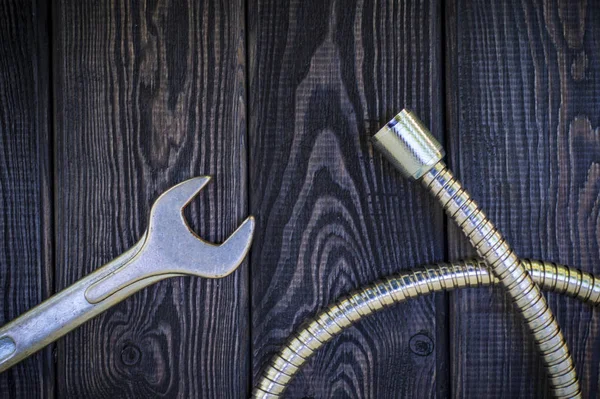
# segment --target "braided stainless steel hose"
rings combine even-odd
[[[581,397],[580,388],[573,362],[566,343],[554,316],[540,290],[529,275],[508,243],[465,189],[441,160],[444,154],[441,146],[416,116],[407,110],[403,110],[373,137],[374,146],[385,154],[388,159],[405,175],[421,182],[439,201],[448,215],[458,224],[478,253],[490,267],[510,296],[521,314],[533,337],[548,374],[551,392],[556,397],[562,398]]]
[[[356,291],[330,305],[306,322],[288,340],[284,347],[272,358],[255,387],[252,396],[263,399],[280,397],[295,376],[311,356],[335,336],[363,318],[388,306],[410,299],[445,290],[460,288],[484,286],[501,282],[493,274],[483,260],[476,259],[449,264],[443,263],[390,276]],[[527,268],[531,277],[544,290],[568,295],[595,306],[600,304],[600,277],[569,267],[548,262],[532,260],[521,260],[522,265]]]

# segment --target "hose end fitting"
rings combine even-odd
[[[426,126],[410,110],[404,109],[373,136],[372,140],[375,147],[386,156],[391,163],[407,177],[418,180],[443,158],[445,154],[441,145],[432,135]]]

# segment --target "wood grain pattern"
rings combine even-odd
[[[146,227],[149,206],[163,190],[188,177],[210,173],[215,178],[186,214],[201,236],[217,242],[226,238],[249,212],[259,221],[250,263],[225,280],[172,279],[143,291],[59,341],[33,357],[0,376],[0,397],[51,397],[244,397],[266,362],[301,321],[341,295],[378,277],[417,265],[475,254],[454,225],[445,222],[439,206],[418,186],[401,177],[370,147],[369,136],[404,106],[414,109],[447,146],[449,164],[521,255],[557,261],[600,274],[600,24],[600,4],[589,1],[527,0],[500,2],[449,0],[443,7],[440,1],[249,0],[219,1],[164,0],[87,2],[56,0],[49,11],[45,1],[0,1],[0,240],[0,325],[35,305],[56,290],[65,287],[133,245]],[[497,289],[478,289],[422,299],[387,310],[355,326],[317,354],[292,384],[287,396],[294,398],[339,397],[547,397],[544,373],[534,349],[510,303]],[[563,297],[549,297],[575,358],[586,398],[600,396],[600,321],[598,312]],[[248,145],[246,137],[246,107],[249,112]]]
[[[148,1],[117,1],[85,2],[60,0],[55,11],[54,65],[56,86],[57,281],[60,287],[65,287],[134,244],[146,227],[149,207],[162,191],[189,177],[208,174],[215,178],[186,213],[192,226],[204,238],[218,243],[229,235],[246,216],[245,61],[244,2]],[[138,294],[59,341],[57,383],[59,397],[113,398],[118,397],[202,397],[239,398],[247,395],[249,370],[248,293],[247,265],[226,279],[210,281],[187,277],[165,281]]]
[[[49,95],[49,84],[47,8],[43,1],[0,1],[0,211],[0,326],[42,301],[52,291],[52,216],[48,105]],[[53,396],[54,380],[52,357],[52,348],[47,348],[18,365],[0,375],[0,396],[15,398],[48,398]]]
[[[447,42],[448,121],[451,165],[492,219],[505,234],[520,256],[547,259],[576,266],[590,272],[599,273],[600,237],[600,107],[600,51],[600,6],[597,2],[529,1],[491,2],[454,0],[449,3],[446,14]],[[547,394],[540,362],[519,320],[503,295],[495,289],[453,293],[451,305],[453,351],[452,384],[454,397],[541,397]],[[598,397],[600,321],[598,312],[565,298],[550,296],[550,304],[558,318],[575,359],[585,397]],[[451,259],[471,253],[455,227],[450,225],[448,233]]]
[[[440,10],[435,2],[401,1],[380,2],[306,1],[270,1],[254,0],[249,2],[249,111],[251,212],[257,216],[258,226],[252,253],[252,330],[254,378],[285,339],[307,316],[354,288],[392,272],[444,258],[442,213],[423,190],[403,179],[372,149],[368,138],[405,105],[414,109],[439,133],[441,122],[439,43]],[[393,308],[359,324],[330,343],[309,362],[287,392],[286,397],[413,397],[446,396],[444,295]],[[411,336],[415,346],[423,350],[411,351]]]

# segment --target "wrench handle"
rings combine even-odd
[[[88,287],[126,264],[139,250],[142,241],[112,261],[86,276],[0,328],[0,373],[4,371],[68,333],[87,321],[145,287],[172,275],[168,274],[155,276],[137,281],[114,294],[105,300],[92,304],[86,298],[85,293]]]

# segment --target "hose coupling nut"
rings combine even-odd
[[[443,158],[445,154],[441,145],[432,135],[426,126],[420,121],[416,115],[407,109],[403,109],[381,129],[372,138],[374,146],[387,157],[391,163],[407,177],[418,180]]]

